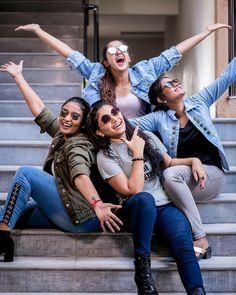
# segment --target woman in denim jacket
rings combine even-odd
[[[199,186],[195,181],[191,174],[191,170],[186,166],[171,167],[165,170],[163,176],[165,189],[169,196],[173,196],[173,190],[175,193],[175,197],[174,203],[182,210],[183,210],[190,221],[193,229],[196,251],[200,253],[200,257],[206,258],[210,256],[211,249],[208,244],[206,237],[194,199],[197,201],[204,201],[214,198],[222,192],[224,185],[224,174],[223,169],[229,170],[224,150],[219,137],[211,119],[209,110],[211,105],[236,81],[236,58],[234,58],[216,80],[204,88],[198,93],[188,97],[184,97],[185,92],[180,82],[176,79],[172,79],[164,75],[158,78],[152,85],[149,92],[150,102],[157,107],[154,112],[140,118],[131,121],[139,125],[142,129],[154,132],[158,131],[162,137],[163,143],[172,157],[198,157],[204,165],[205,172],[201,177],[203,180],[203,185]]]
[[[203,40],[213,32],[221,28],[229,28],[229,26],[224,24],[216,24],[208,26],[204,32],[200,33],[161,53],[160,56],[141,61],[131,67],[130,66],[132,59],[130,48],[122,41],[114,40],[106,44],[103,50],[103,55],[101,63],[92,62],[79,52],[72,50],[69,46],[47,33],[36,24],[30,24],[16,28],[16,31],[29,31],[34,33],[45,43],[51,48],[67,59],[67,63],[70,65],[71,69],[75,70],[88,81],[84,91],[84,98],[91,105],[97,101],[101,100],[105,100],[120,108],[123,113],[129,118],[134,118],[148,113],[152,110],[148,96],[148,91],[151,85],[156,79],[160,75],[170,70],[181,58],[183,54]]]
[[[116,209],[122,206],[102,202],[90,178],[91,173],[96,163],[96,153],[94,147],[87,137],[84,127],[85,120],[90,109],[89,105],[84,99],[77,97],[72,98],[63,103],[60,113],[59,118],[53,115],[44,105],[42,101],[26,81],[22,74],[22,67],[23,61],[18,65],[11,63],[3,65],[0,70],[7,72],[14,78],[31,112],[35,117],[35,121],[41,128],[42,132],[47,132],[53,139],[43,170],[28,166],[24,166],[19,168],[10,186],[9,192],[4,207],[0,207],[0,255],[4,253],[4,261],[12,261],[14,253],[14,244],[9,231],[13,229],[18,219],[27,205],[29,198],[31,197],[46,217],[57,227],[62,230],[72,232],[83,232],[98,231],[107,229],[113,232],[119,229],[120,219],[113,214],[111,209]],[[104,221],[108,219],[112,221],[106,228],[104,225]]]

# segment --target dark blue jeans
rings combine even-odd
[[[135,256],[140,255],[150,256],[151,241],[153,232],[160,234],[164,238],[168,245],[169,249],[177,264],[177,266],[182,282],[185,288],[188,293],[192,290],[198,287],[203,287],[203,283],[200,268],[193,249],[192,231],[189,221],[183,213],[171,203],[157,207],[151,194],[144,192],[142,192],[135,195],[126,201],[123,206],[123,219],[125,223],[131,230],[133,237]]]

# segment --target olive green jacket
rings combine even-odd
[[[64,137],[58,128],[58,119],[45,107],[42,112],[36,117],[35,121],[41,128],[41,133],[46,132],[53,138],[48,155],[45,161],[43,169],[47,172],[54,175],[59,193],[67,211],[73,223],[78,224],[82,223],[96,216],[94,210],[90,208],[88,201],[80,194],[74,183],[75,178],[81,174],[90,176],[91,168],[96,165],[96,156],[94,147],[85,134],[81,133],[78,133],[66,139]],[[52,172],[52,162],[54,166],[53,173]]]

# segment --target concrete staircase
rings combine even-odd
[[[10,263],[0,262],[0,294],[82,294],[86,295],[93,294],[135,294],[136,288],[133,280],[132,241],[130,234],[122,233],[114,234],[74,234],[61,232],[56,230],[32,229],[28,230],[13,230],[13,237],[15,242],[16,256],[14,262]],[[33,34],[12,31],[18,25],[32,22],[42,24],[46,30],[59,37],[75,48],[82,49],[82,23],[83,17],[81,6],[81,1],[31,0],[33,1],[0,1],[0,63],[11,61],[18,62],[24,60],[24,74],[33,87],[51,109],[58,113],[60,105],[65,99],[75,95],[81,95],[82,87],[82,81],[77,74],[69,71],[62,58],[42,44]],[[215,123],[225,147],[232,170],[226,174],[226,183],[224,191],[218,198],[210,202],[198,204],[199,208],[209,240],[213,248],[213,257],[209,260],[199,262],[201,267],[206,288],[208,294],[236,294],[236,160],[236,119],[216,119]],[[29,165],[41,167],[46,155],[50,141],[49,137],[44,134],[40,134],[13,80],[6,74],[0,72],[0,199],[3,204],[11,180],[17,168],[22,165]],[[158,239],[154,236],[152,266],[155,281],[161,294],[185,294],[175,264],[163,245],[157,248]]]

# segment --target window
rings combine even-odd
[[[236,30],[235,25],[236,25],[235,21],[236,15],[236,4],[234,0],[230,0],[229,3],[229,23],[232,27],[232,31],[230,31],[229,46],[229,56],[230,60],[234,57],[236,57]],[[229,94],[231,98],[236,98],[236,83],[235,83],[230,87],[229,92]]]

